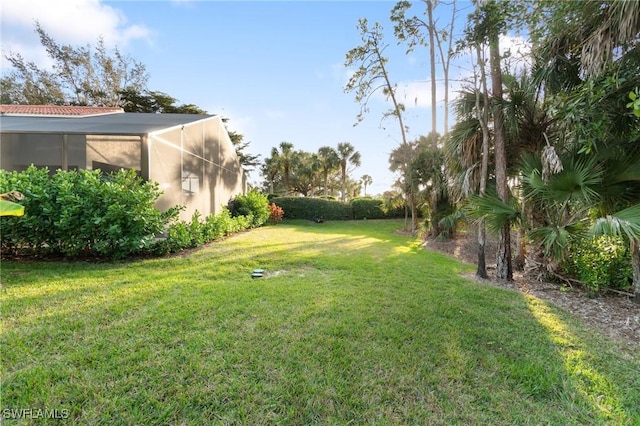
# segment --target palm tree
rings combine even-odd
[[[452,130],[446,137],[443,149],[447,173],[451,183],[449,190],[453,201],[459,203],[466,199],[473,194],[486,194],[490,165],[493,169],[493,160],[490,156],[489,109],[489,101],[484,72],[481,68],[480,88],[469,88],[462,91],[460,96],[454,101],[454,111],[458,119]],[[479,218],[477,225],[477,266],[476,275],[481,278],[487,278],[486,263],[486,229],[483,218]],[[483,60],[479,60],[480,66],[484,67]]]
[[[361,177],[361,181],[364,187],[364,194],[365,198],[367,196],[366,192],[367,186],[372,184],[373,181],[371,176],[367,174],[366,174]]]
[[[640,260],[638,238],[634,235],[633,216],[640,201],[640,119],[629,112],[625,105],[628,93],[640,85],[640,2],[614,0],[603,2],[588,0],[583,2],[561,2],[551,5],[540,32],[541,36],[537,51],[537,79],[545,85],[545,91],[557,97],[558,113],[554,117],[558,138],[565,147],[566,153],[559,153],[563,163],[572,155],[581,157],[601,173],[599,184],[592,189],[598,195],[584,207],[599,218],[592,226],[593,232],[623,235],[631,246],[635,292],[640,294]]]
[[[342,187],[341,201],[346,201],[347,188],[346,183],[349,163],[350,164],[358,168],[361,164],[361,155],[349,142],[340,142],[337,147],[337,152],[340,166]]]
[[[616,48],[622,46],[637,45],[640,33],[640,1],[626,1],[622,0],[607,2],[588,0],[588,2],[594,4],[601,12],[591,17],[591,23],[595,25],[582,44],[582,64],[587,73],[591,75],[602,72],[607,62],[613,62]]]
[[[262,170],[263,175],[266,177],[269,183],[269,193],[274,195],[274,181],[276,176],[280,170],[280,160],[278,151],[276,148],[272,148],[271,157],[265,159],[264,164]]]
[[[431,237],[435,238],[441,236],[441,231],[440,220],[450,213],[451,206],[447,182],[443,167],[444,162],[442,153],[440,149],[434,150],[431,144],[424,144],[430,138],[421,138],[422,142],[420,150],[412,161],[410,165],[414,179],[421,189],[421,199],[425,200],[425,204],[429,206],[430,214]]]
[[[290,178],[291,164],[295,153],[293,149],[293,144],[285,141],[280,143],[279,162],[283,173],[285,193],[291,192],[290,183]]]
[[[534,2],[534,7],[538,12],[531,16],[539,15],[542,21],[533,33],[536,62],[536,74],[548,92],[556,93],[570,89],[576,85],[582,83],[584,78],[590,78],[602,73],[611,63],[619,61],[637,48],[640,37],[640,2],[635,1],[617,0],[606,1],[587,0],[579,2]]]
[[[340,163],[340,160],[336,151],[332,148],[328,146],[324,146],[319,149],[317,155],[317,161],[321,172],[323,177],[324,194],[324,198],[327,199],[328,197],[328,177],[331,172],[337,169]]]
[[[389,170],[401,174],[395,185],[403,192],[405,199],[405,204],[408,208],[411,214],[411,231],[414,232],[418,226],[418,213],[417,209],[418,203],[418,182],[413,172],[412,163],[417,154],[419,143],[416,141],[408,143],[404,143],[400,145],[392,151],[389,157]],[[405,229],[407,228],[406,223],[406,214],[405,217]]]

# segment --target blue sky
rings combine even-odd
[[[379,194],[391,188],[395,177],[388,169],[388,154],[401,142],[397,122],[391,119],[382,120],[382,112],[390,108],[381,95],[372,98],[370,111],[363,122],[354,127],[360,108],[353,96],[342,91],[350,73],[344,66],[346,52],[362,43],[356,25],[359,18],[381,22],[387,33],[389,68],[392,80],[398,84],[401,98],[407,105],[406,119],[411,140],[430,131],[428,50],[422,48],[410,55],[405,54],[406,46],[397,46],[388,17],[395,1],[188,1],[4,0],[0,9],[2,54],[13,51],[44,65],[48,62],[33,27],[36,18],[56,41],[75,45],[94,44],[101,34],[109,46],[115,46],[146,66],[150,78],[148,88],[167,93],[183,103],[195,104],[213,114],[220,114],[229,118],[229,128],[239,132],[251,143],[249,151],[264,158],[283,141],[292,142],[295,148],[313,152],[326,145],[335,147],[340,142],[350,142],[362,155],[362,165],[350,174],[353,179],[368,173],[374,180],[367,194]],[[463,65],[452,70],[453,79],[468,74],[469,66]],[[463,19],[469,11],[470,3],[459,2],[459,7],[468,7],[460,14]],[[252,172],[250,182],[262,180],[258,172]],[[440,102],[438,112],[441,118],[443,109]],[[2,72],[8,63],[2,60]],[[438,99],[444,98],[440,89]],[[445,6],[441,6],[446,20]]]

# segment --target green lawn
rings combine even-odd
[[[459,274],[474,269],[443,255],[422,250],[416,240],[393,232],[402,226],[400,221],[325,222],[289,222],[240,234],[180,257],[124,263],[25,263],[1,262],[2,344],[2,413],[6,424],[29,422],[46,410],[66,419],[35,419],[38,424],[170,425],[204,424],[291,425],[327,424],[532,425],[640,424],[640,350],[620,344],[584,327],[568,314],[536,298],[462,279]],[[250,275],[254,268],[263,268],[268,276],[251,280]],[[23,419],[11,420],[20,412]]]

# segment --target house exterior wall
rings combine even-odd
[[[236,155],[235,150],[219,117],[207,119],[176,128],[150,134],[147,143],[149,151],[149,179],[159,182],[161,188],[164,192],[158,201],[158,208],[165,209],[175,205],[185,205],[186,209],[181,214],[181,219],[189,220],[197,209],[203,216],[219,213],[232,197],[246,192],[244,173]]]
[[[180,219],[190,220],[196,209],[203,216],[219,213],[232,197],[246,193],[246,179],[232,143],[220,117],[215,116],[180,126],[151,133],[145,136],[19,133],[0,133],[0,168],[10,171],[22,171],[32,164],[41,167],[47,166],[52,173],[59,169],[100,169],[105,172],[115,171],[121,168],[136,170],[143,178],[158,182],[163,192],[155,206],[162,211],[177,205],[185,205],[186,209],[181,214]]]

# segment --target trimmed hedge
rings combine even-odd
[[[189,222],[178,220],[179,212],[185,207],[176,206],[163,213],[154,207],[161,192],[157,183],[145,181],[136,175],[134,171],[120,171],[104,177],[99,170],[58,171],[51,177],[47,168],[38,169],[33,166],[22,172],[7,172],[0,169],[0,192],[19,191],[26,197],[20,202],[25,208],[24,216],[18,217],[0,216],[0,245],[3,254],[10,252],[16,254],[38,256],[63,256],[69,258],[84,258],[88,257],[120,259],[140,255],[162,255],[200,246],[221,237],[264,224],[268,220],[270,211],[266,197],[256,193],[237,197],[234,204],[238,209],[234,217],[226,207],[219,215],[210,215],[204,218],[197,211]],[[167,238],[157,238],[164,233]]]
[[[382,200],[369,198],[357,198],[350,201],[353,212],[353,218],[357,220],[366,219],[382,219],[388,217],[383,210],[383,204]]]
[[[53,254],[74,257],[90,255],[120,259],[150,248],[156,235],[163,231],[167,223],[177,215],[177,210],[173,209],[165,213],[155,209],[154,205],[161,192],[157,183],[144,181],[132,171],[120,171],[104,178],[99,170],[58,171],[50,178],[48,169],[31,167],[22,172],[8,172],[0,169],[0,192],[15,190],[20,192],[26,197],[20,202],[25,208],[25,215],[19,218],[1,217],[2,232],[0,243],[3,250],[22,251],[45,255]]]
[[[403,216],[403,210],[396,210],[389,212],[384,212],[382,200],[367,198],[357,198],[348,203],[344,203],[339,201],[316,198],[298,197],[276,197],[271,199],[272,202],[284,210],[284,218],[288,219],[325,220],[350,220],[395,218]]]
[[[149,251],[155,255],[164,255],[181,251],[186,249],[195,248],[220,238],[251,228],[254,218],[252,214],[248,216],[241,215],[233,217],[226,206],[218,215],[210,215],[204,218],[196,211],[189,222],[185,221],[178,221],[171,224],[168,229],[166,239],[158,240]]]
[[[337,201],[327,200],[317,198],[297,197],[278,197],[272,199],[272,202],[283,209],[285,219],[300,219],[313,220],[317,219],[326,220],[348,220],[353,219],[353,213],[351,205]]]

